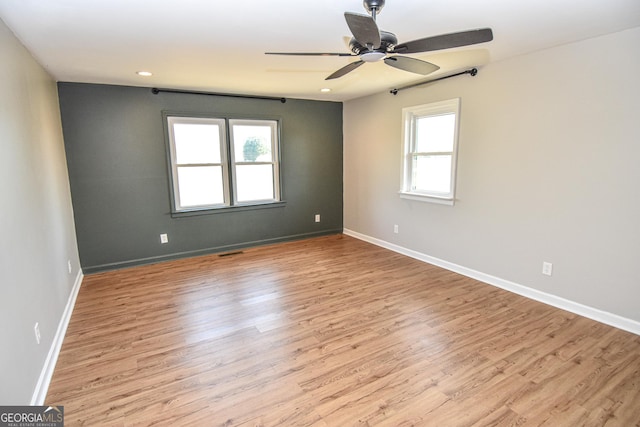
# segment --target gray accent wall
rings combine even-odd
[[[81,263],[85,273],[213,252],[224,252],[244,247],[338,232],[343,229],[342,214],[342,103],[289,99],[285,104],[279,101],[190,94],[168,93],[153,94],[150,88],[71,83],[59,83],[58,88]],[[245,118],[278,118],[281,122],[281,172],[283,205],[269,208],[227,210],[210,214],[176,217],[171,214],[170,187],[163,116],[165,112]],[[160,244],[160,233],[168,233],[169,244]],[[315,223],[315,214],[320,214],[321,222]]]
[[[58,103],[56,83],[21,44],[0,19],[0,185],[0,225],[2,232],[0,242],[0,405],[29,405],[37,388],[38,381],[48,361],[52,361],[48,356],[74,285],[81,277]],[[36,321],[40,327],[41,343],[36,343],[34,328]]]
[[[477,77],[463,76],[400,92],[395,96],[384,93],[344,103],[345,229],[472,270],[640,323],[640,166],[640,54],[640,27],[497,62],[481,68]],[[457,198],[454,207],[400,199],[401,133],[403,107],[461,97],[461,119],[458,165]],[[542,262],[553,262],[553,276],[542,275]],[[393,234],[394,224],[399,226],[399,234]]]

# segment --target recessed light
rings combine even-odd
[[[323,88],[319,90],[322,92],[329,92],[332,90],[329,88]]]
[[[147,77],[154,75],[151,72],[147,71],[138,71],[136,74],[140,76]]]

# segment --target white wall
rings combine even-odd
[[[25,404],[32,402],[42,373],[51,369],[51,351],[69,299],[81,279],[61,126],[56,84],[0,20],[0,186],[0,227],[0,405]],[[37,321],[40,326],[42,341],[38,346],[35,339],[34,326]],[[67,260],[71,262],[72,272],[68,273]]]
[[[400,92],[396,97],[386,93],[347,102],[344,108],[344,229],[468,269],[616,315],[640,326],[640,316],[640,156],[640,27],[629,30],[502,61],[483,67],[476,77],[462,76],[423,87]],[[457,97],[461,97],[461,126],[459,146],[457,200],[454,207],[400,199],[401,108]],[[541,275],[542,261],[553,262],[553,277]],[[393,234],[393,224],[399,224],[399,234]]]

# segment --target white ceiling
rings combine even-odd
[[[343,101],[421,81],[424,77],[389,67],[382,62],[366,64],[340,79],[325,81],[327,75],[358,58],[266,56],[265,51],[349,52],[345,40],[351,35],[342,14],[346,11],[365,13],[361,0],[154,0],[0,0],[0,17],[57,81],[87,82],[197,90],[204,91]],[[388,0],[376,21],[380,28],[395,33],[400,43],[439,34],[485,27],[493,28],[494,41],[480,45],[411,56],[432,62],[442,67],[433,77],[554,46],[640,26],[640,0]],[[135,75],[138,70],[150,70],[154,76],[145,78]],[[540,64],[540,72],[554,72]],[[333,90],[327,94],[319,92],[324,87]]]

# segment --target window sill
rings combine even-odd
[[[410,200],[439,204],[453,206],[455,201],[454,198],[443,197],[439,197],[430,195],[426,195],[421,193],[416,193],[399,191],[400,198]]]
[[[283,207],[287,206],[285,201],[279,201],[277,202],[271,202],[248,204],[243,204],[231,206],[225,206],[213,208],[206,208],[186,210],[176,211],[171,212],[171,218],[179,218],[214,214],[218,214],[235,212],[253,210],[266,209]]]

